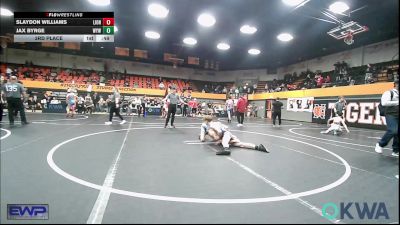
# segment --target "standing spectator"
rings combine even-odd
[[[344,96],[339,96],[339,100],[335,103],[334,108],[334,115],[337,116],[343,116],[345,112],[346,104],[347,104],[345,99]]]
[[[147,100],[146,95],[144,95],[141,100],[141,106],[143,114],[143,117],[146,117],[146,112]]]
[[[253,86],[253,93],[252,91],[253,95],[256,91],[257,87],[257,83],[254,83]]]
[[[239,99],[237,103],[237,113],[238,127],[242,127],[243,126],[244,116],[245,112],[246,114],[248,104],[247,97],[246,95],[242,95]]]
[[[31,100],[31,105],[30,103],[32,111],[33,112],[37,111],[36,110],[36,109],[38,102],[37,95],[34,95]]]
[[[253,108],[252,106],[253,112],[253,117],[258,117],[258,114],[257,116],[258,112],[258,107],[259,106],[255,105],[255,103],[253,103]]]
[[[234,97],[233,95],[229,97],[231,98],[227,100],[226,101],[225,105],[226,107],[228,118],[228,123],[231,123],[234,107]]]
[[[186,96],[183,95],[183,98],[182,98],[185,103],[185,105],[184,103],[182,108],[181,106],[182,110],[182,115],[183,117],[187,117],[188,115],[188,103],[190,98]]]
[[[87,96],[85,98],[85,102],[84,104],[85,110],[84,112],[85,114],[90,112],[90,114],[92,114],[94,107],[93,101],[90,95],[90,93],[87,93]]]
[[[399,91],[398,80],[394,80],[394,89],[384,92],[381,98],[381,103],[384,108],[385,116],[387,127],[387,131],[381,139],[376,145],[375,150],[376,152],[381,154],[385,146],[389,144],[390,141],[393,137],[393,142],[392,147],[393,151],[392,156],[399,157],[399,139],[398,135],[399,113]]]
[[[266,82],[265,87],[265,92],[269,92],[269,89],[268,82]]]
[[[99,111],[102,112],[106,112],[107,104],[103,97],[101,95],[100,98],[98,102],[99,107]]]
[[[276,100],[273,101],[272,106],[272,116],[273,122],[273,126],[274,128],[276,124],[275,120],[276,122],[276,117],[278,117],[278,122],[279,122],[278,126],[282,125],[281,124],[281,109],[283,105],[283,103],[279,101],[281,99],[278,97],[277,96]]]
[[[93,94],[93,99],[92,97],[94,106],[94,111],[96,112],[100,111],[99,100],[100,102],[100,95],[96,93]]]
[[[199,101],[198,103],[196,98],[193,99],[192,111],[192,115],[194,118],[197,114],[199,109]]]
[[[84,98],[81,96],[78,97],[77,108],[77,113],[83,113],[84,111]]]

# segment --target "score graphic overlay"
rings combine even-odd
[[[14,12],[14,42],[114,42],[114,12]]]

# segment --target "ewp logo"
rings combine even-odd
[[[48,220],[49,218],[49,208],[48,204],[8,204],[7,207],[7,219],[10,220]]]
[[[322,210],[322,216],[330,220],[338,219],[337,218],[340,212],[340,219],[345,219],[346,217],[349,219],[354,219],[353,214],[355,216],[354,209],[352,213],[351,208],[355,208],[359,219],[380,219],[381,217],[385,219],[390,219],[384,202],[374,202],[370,207],[367,202],[362,203],[356,202],[340,203],[340,208],[334,203],[330,202],[323,205]],[[334,211],[331,213],[327,213],[329,212]]]

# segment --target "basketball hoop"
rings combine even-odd
[[[350,45],[354,43],[353,36],[352,32],[350,30],[344,38],[344,42],[348,45]]]

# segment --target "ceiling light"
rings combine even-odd
[[[168,16],[169,10],[165,7],[163,5],[157,4],[153,3],[155,4],[150,4],[148,7],[148,13],[152,16],[158,18],[164,18]]]
[[[197,40],[193,38],[189,37],[187,37],[183,39],[183,42],[186,44],[191,45],[195,45],[197,42]]]
[[[349,7],[346,3],[342,2],[336,2],[334,3],[329,6],[329,10],[335,13],[340,14],[348,10],[349,8]]]
[[[160,38],[160,34],[156,32],[152,31],[147,31],[146,33],[145,31],[145,36],[150,39],[158,39]]]
[[[214,17],[212,15],[208,14],[202,14],[198,17],[197,21],[199,24],[206,27],[210,27],[214,25],[216,21]]]
[[[257,55],[261,53],[262,52],[258,49],[250,49],[249,48],[248,53],[252,55]]]
[[[230,49],[230,45],[226,43],[219,43],[217,46],[218,49],[222,50],[226,50]]]
[[[103,49],[104,47],[103,46],[99,47]]]
[[[286,4],[286,5],[293,6],[297,6],[303,2],[305,0],[282,0],[282,2]]]
[[[88,0],[89,2],[95,5],[100,6],[106,6],[110,4],[110,0]]]
[[[293,36],[291,34],[287,33],[283,33],[277,36],[278,41],[279,40],[285,42],[291,41],[293,38]]]
[[[257,28],[249,25],[245,25],[241,27],[240,30],[242,33],[249,34],[254,34],[257,30]]]
[[[13,12],[12,12],[8,9],[4,8],[0,8],[0,15],[3,16],[13,16],[14,15]]]
[[[114,32],[117,32],[118,30],[117,26],[114,25]]]

